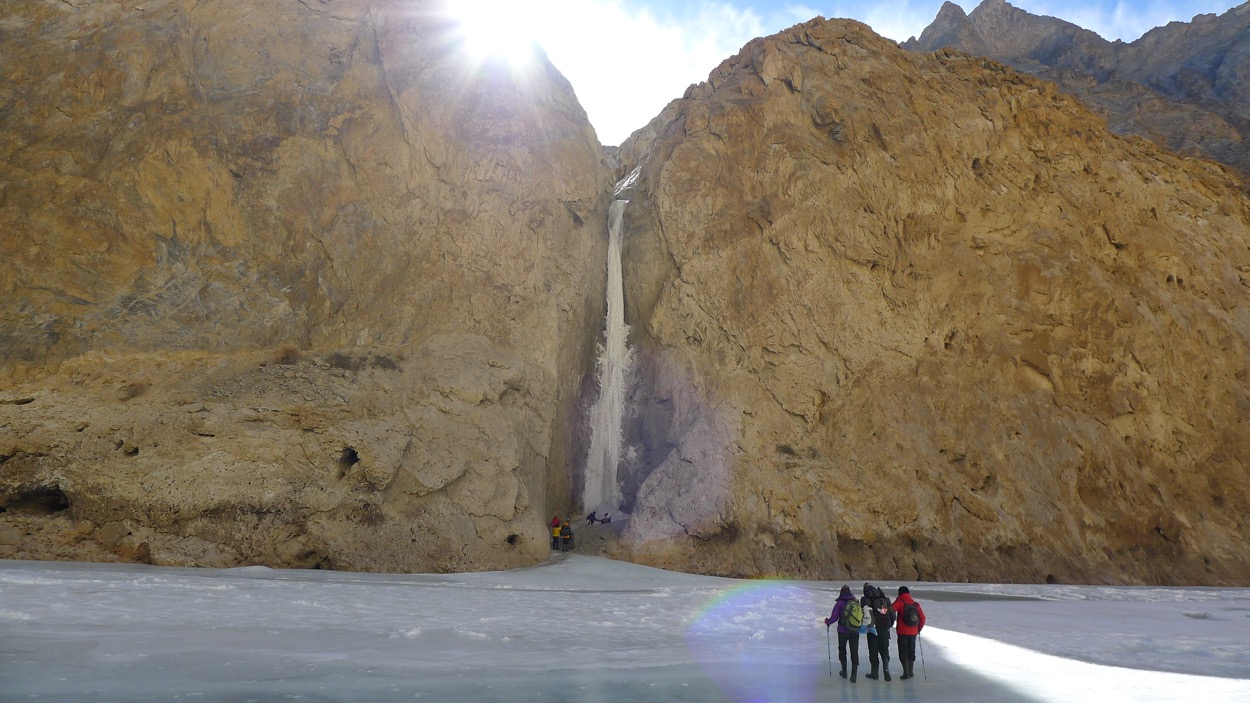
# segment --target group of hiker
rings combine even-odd
[[[557,514],[552,517],[549,525],[551,536],[551,549],[554,551],[570,551],[573,547],[573,534],[569,520],[561,520]]]
[[[573,533],[570,520],[561,520],[557,512],[549,523],[551,538],[551,550],[556,551],[569,551],[573,549]],[[606,513],[601,517],[597,516],[596,512],[592,511],[587,517],[587,523],[592,525],[598,522],[604,524],[610,523],[612,519],[610,514]]]
[[[926,622],[924,611],[911,595],[907,586],[899,586],[897,596],[892,602],[880,588],[865,582],[862,597],[856,599],[849,586],[843,584],[830,616],[824,620],[827,629],[836,623],[838,638],[838,656],[841,669],[840,676],[847,679],[848,649],[850,666],[849,682],[856,682],[859,665],[859,635],[866,634],[871,671],[865,676],[876,681],[883,673],[885,681],[892,681],[889,667],[890,629],[896,628],[898,636],[898,658],[903,670],[900,680],[913,678],[917,639]]]

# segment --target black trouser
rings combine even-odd
[[[859,661],[858,649],[859,637],[859,632],[847,633],[838,632],[838,641],[839,661],[845,670],[847,659],[847,647],[849,642],[850,654],[850,661],[856,667],[858,667]]]
[[[561,538],[557,535],[553,535],[551,539],[551,550],[560,550],[560,544]]]
[[[901,662],[914,662],[916,659],[916,645],[917,635],[910,635],[898,634],[898,657]]]
[[[889,629],[880,634],[875,634],[870,631],[867,635],[867,640],[869,659],[875,671],[879,660],[888,666],[890,659],[889,651],[890,641]]]

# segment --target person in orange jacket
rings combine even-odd
[[[896,622],[898,659],[904,670],[900,680],[914,678],[914,664],[916,657],[916,641],[926,622],[925,614],[919,603],[912,598],[908,587],[901,585],[898,589],[898,597],[893,601],[892,608],[897,615]]]

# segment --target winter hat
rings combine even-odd
[[[909,588],[905,586],[900,586],[898,589],[898,595],[909,594]]]
[[[843,594],[851,594],[851,590],[849,586],[847,585],[842,585],[840,591],[840,595]]]
[[[865,582],[863,586],[863,595],[867,596],[871,596],[873,591],[873,587],[870,583]]]

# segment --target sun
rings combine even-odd
[[[475,61],[502,60],[515,69],[534,63],[537,52],[537,30],[540,22],[538,9],[539,3],[502,0],[455,0],[450,3],[452,16],[459,25],[459,33],[465,50]]]

